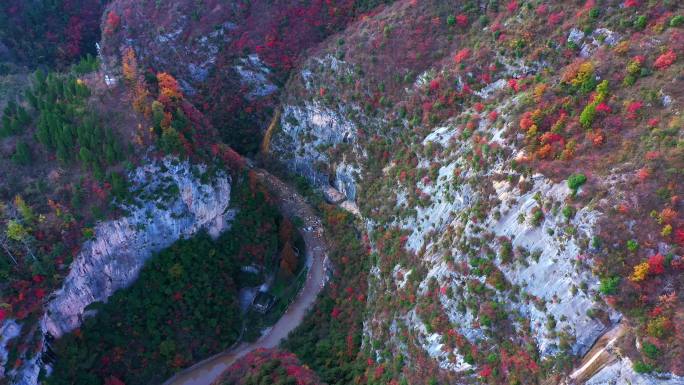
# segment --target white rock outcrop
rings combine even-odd
[[[640,385],[680,385],[684,384],[684,378],[670,374],[657,375],[647,374],[640,374],[635,372],[632,367],[632,363],[629,359],[625,357],[603,368],[591,378],[585,382],[585,385],[617,385],[621,384]]]
[[[203,228],[216,235],[225,229],[230,217],[228,209],[230,198],[230,178],[224,174],[218,174],[211,184],[203,184],[197,175],[193,175],[192,165],[166,157],[163,162],[147,165],[136,170],[131,176],[135,188],[140,194],[155,193],[155,200],[145,201],[138,199],[137,206],[124,206],[131,214],[116,220],[103,222],[96,226],[94,239],[86,243],[74,261],[61,289],[56,292],[47,306],[47,312],[43,320],[45,331],[57,338],[79,326],[87,305],[98,301],[104,301],[116,291],[129,285],[134,281],[145,262],[153,253],[171,245],[176,239],[191,236]],[[163,197],[157,197],[156,193],[163,190],[168,191],[178,190],[178,194],[165,202]],[[203,167],[194,166],[201,173],[206,172]]]
[[[457,349],[450,350],[445,348],[445,344],[442,342],[444,338],[441,334],[428,332],[424,323],[413,310],[406,317],[406,323],[416,334],[418,339],[428,355],[433,359],[438,362],[440,368],[454,372],[462,372],[474,367],[470,364],[466,363],[463,356],[459,353]]]
[[[301,106],[285,105],[280,122],[280,131],[272,143],[273,151],[287,156],[285,162],[291,170],[305,177],[313,184],[317,186],[330,186],[332,180],[332,185],[346,196],[346,198],[353,201],[356,197],[355,177],[360,170],[353,165],[343,163],[337,166],[332,175],[316,166],[329,163],[328,148],[345,143],[353,145],[357,142],[357,127],[355,123],[345,117],[345,111],[338,112],[327,107],[317,101],[305,103]]]
[[[8,356],[7,345],[9,341],[19,336],[21,329],[21,325],[12,319],[7,319],[0,327],[0,379],[4,376],[5,369],[5,365],[7,362]]]
[[[526,266],[518,264],[499,267],[510,281],[525,288],[525,292],[542,299],[546,302],[546,312],[540,311],[533,306],[528,306],[521,310],[528,315],[542,355],[555,353],[556,338],[549,338],[546,331],[547,315],[552,315],[558,322],[558,330],[566,328],[576,340],[573,346],[573,353],[581,356],[586,353],[607,328],[602,322],[588,315],[591,309],[603,307],[592,296],[598,289],[598,279],[592,275],[588,268],[577,268],[575,263],[581,260],[581,248],[577,241],[578,236],[588,239],[592,238],[599,213],[586,208],[581,209],[570,223],[577,229],[577,234],[573,237],[558,234],[564,226],[564,219],[561,213],[547,213],[542,224],[538,226],[530,226],[527,222],[520,223],[517,218],[521,215],[527,215],[536,204],[535,195],[539,194],[544,199],[552,199],[557,202],[563,202],[571,192],[565,183],[554,184],[539,174],[532,178],[534,185],[531,191],[524,194],[504,188],[509,184],[505,182],[498,184],[497,192],[502,203],[513,199],[517,202],[511,207],[505,207],[507,213],[491,227],[497,236],[505,236],[513,238],[512,244],[514,248],[521,247],[539,253],[538,261],[532,261]],[[573,292],[573,286],[578,287],[583,281],[589,290]],[[617,322],[621,316],[614,312],[610,312],[610,317],[613,322]]]
[[[272,83],[268,77],[271,72],[269,68],[262,62],[258,55],[252,54],[240,59],[240,64],[235,66],[235,69],[240,76],[240,82],[242,86],[247,87],[248,91],[245,96],[250,101],[270,95],[278,91],[278,87]]]
[[[41,324],[42,332],[58,338],[78,327],[88,313],[86,306],[99,301],[104,302],[116,291],[133,284],[145,262],[156,252],[169,246],[178,239],[191,236],[204,229],[212,236],[216,236],[228,227],[235,213],[229,208],[231,188],[231,178],[221,170],[209,176],[206,167],[168,157],[138,168],[129,175],[134,203],[120,205],[128,214],[119,219],[102,222],[96,226],[94,239],[86,242],[72,264],[71,269],[61,288],[51,295]],[[41,358],[39,354],[33,357],[26,357],[24,366],[10,374],[14,384],[36,385],[41,365]]]

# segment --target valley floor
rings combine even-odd
[[[323,227],[321,222],[304,198],[292,188],[273,175],[262,169],[255,169],[255,173],[261,183],[265,185],[276,199],[276,203],[282,215],[296,223],[294,219],[299,218],[302,222],[300,229],[301,234],[306,244],[307,267],[308,271],[305,283],[299,294],[290,305],[278,322],[256,341],[252,343],[243,343],[229,350],[209,358],[194,365],[166,381],[164,385],[208,385],[214,383],[224,371],[240,358],[255,350],[263,348],[267,349],[277,347],[282,340],[301,323],[308,311],[316,300],[326,281],[326,245],[323,233]]]

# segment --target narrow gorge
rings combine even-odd
[[[675,0],[311,0],[31,1],[7,0],[0,13],[0,384],[178,385],[333,384],[684,385],[684,121],[681,115],[684,45],[684,6]]]

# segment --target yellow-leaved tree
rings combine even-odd
[[[644,280],[648,274],[649,270],[649,266],[648,262],[645,261],[635,266],[632,275],[628,278],[633,282],[640,282]]]

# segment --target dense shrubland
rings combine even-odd
[[[185,97],[177,80],[171,74],[164,72],[157,73],[140,68],[135,52],[132,48],[128,47],[123,50],[122,59],[123,80],[130,97],[129,99],[132,109],[145,118],[145,126],[141,125],[135,130],[133,141],[141,146],[155,146],[159,153],[172,154],[194,160],[212,160],[216,157],[221,159],[234,171],[238,171],[244,166],[242,158],[231,148],[220,141],[217,131],[207,120]]]
[[[251,353],[234,363],[217,384],[224,385],[259,385],[263,384],[286,385],[316,385],[322,383],[311,369],[303,365],[294,354],[287,352],[276,350],[265,350],[261,349]]]
[[[37,1],[9,0],[0,4],[0,42],[4,43],[9,49],[11,54],[18,63],[34,68],[41,65],[46,65],[52,68],[64,68],[86,54],[96,52],[95,45],[100,36],[100,16],[105,2],[101,0],[90,1],[86,0],[70,1],[63,0],[51,1]],[[0,62],[0,76],[3,73]]]

